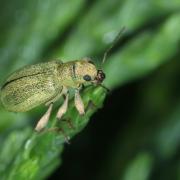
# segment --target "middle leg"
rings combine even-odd
[[[65,99],[63,104],[62,105],[59,109],[56,116],[58,120],[59,119],[60,120],[62,116],[66,113],[68,106],[68,104],[69,94],[67,90],[64,94],[65,95]]]

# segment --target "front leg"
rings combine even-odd
[[[85,113],[84,109],[84,105],[80,95],[79,93],[79,89],[76,89],[75,92],[75,106],[78,111],[80,115],[84,115]]]

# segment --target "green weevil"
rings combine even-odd
[[[102,69],[97,69],[96,67],[90,58],[83,58],[85,59],[72,61],[64,63],[60,61],[52,61],[31,65],[26,66],[16,71],[9,76],[2,87],[1,86],[0,97],[2,104],[8,111],[17,112],[24,112],[32,109],[42,104],[48,105],[48,109],[38,122],[35,128],[38,132],[44,129],[47,124],[50,117],[52,111],[53,103],[57,101],[62,95],[66,98],[63,103],[59,109],[56,116],[59,120],[66,112],[68,107],[69,87],[75,89],[75,106],[81,116],[84,114],[84,106],[79,92],[83,84],[89,83],[99,85],[106,89],[108,89],[101,84],[105,78],[105,74]],[[111,49],[120,37],[121,33],[125,30],[122,28],[109,48],[105,51],[103,59],[102,64],[105,62],[107,54]]]
[[[24,112],[32,109],[39,105],[44,104],[49,107],[46,112],[38,122],[35,128],[36,131],[41,131],[47,125],[52,109],[54,101],[55,102],[62,96],[66,97],[65,98],[64,102],[58,111],[56,116],[59,120],[64,115],[67,110],[69,93],[69,88],[75,88],[75,106],[81,116],[84,114],[84,106],[82,100],[80,96],[79,91],[82,85],[87,83],[100,84],[104,80],[105,76],[104,72],[101,70],[97,70],[93,62],[88,58],[85,59],[72,61],[65,63],[58,61],[52,61],[31,65],[26,66],[16,71],[9,76],[1,88],[0,98],[3,105],[8,111],[17,112]]]

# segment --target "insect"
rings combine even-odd
[[[35,130],[39,132],[43,130],[47,124],[51,114],[53,105],[62,95],[64,97],[64,101],[57,113],[56,117],[60,120],[67,110],[68,106],[69,92],[69,88],[74,88],[74,100],[75,106],[80,115],[84,115],[84,106],[79,92],[82,86],[83,85],[89,83],[99,85],[102,83],[105,78],[105,74],[102,69],[97,69],[93,62],[88,58],[84,58],[86,59],[72,61],[64,63],[60,61],[52,61],[31,65],[25,66],[11,74],[6,80],[2,87],[1,86],[0,98],[3,105],[8,111],[17,112],[25,112],[34,108],[44,103],[48,108],[44,115],[40,119],[36,125]],[[103,64],[106,58],[107,53],[112,47],[112,46],[104,53]]]

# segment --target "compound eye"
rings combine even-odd
[[[91,76],[87,75],[86,75],[82,77],[84,78],[83,79],[86,81],[91,81]]]

